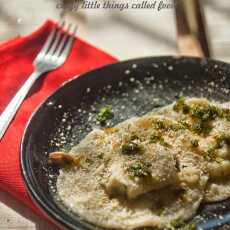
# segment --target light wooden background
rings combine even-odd
[[[151,10],[141,10],[137,11],[133,10],[123,11],[85,10],[77,13],[73,12],[66,13],[67,20],[76,22],[79,26],[79,36],[118,58],[122,60],[135,57],[172,54],[176,54],[176,37],[173,12],[172,10],[166,10],[159,12]],[[28,34],[40,25],[47,18],[59,19],[61,12],[55,7],[58,0],[39,0],[35,1],[27,0],[0,0],[0,42],[8,39],[18,34]],[[213,57],[219,59],[226,61],[230,61],[230,0],[200,0],[204,4],[213,53]],[[0,190],[0,230],[54,230],[55,227],[40,219],[29,210],[11,197]]]

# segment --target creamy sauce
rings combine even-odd
[[[94,224],[110,229],[133,229],[144,227],[170,228],[176,220],[186,221],[194,215],[202,202],[208,202],[219,201],[230,197],[230,153],[229,149],[230,139],[230,107],[227,103],[223,105],[209,102],[205,99],[189,98],[179,100],[171,105],[150,113],[142,117],[135,117],[121,123],[112,128],[108,128],[104,130],[94,130],[90,133],[76,146],[68,154],[80,164],[63,167],[60,171],[57,182],[57,193],[66,206],[76,213]]]

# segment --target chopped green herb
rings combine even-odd
[[[140,162],[137,162],[129,166],[128,165],[127,171],[129,175],[131,178],[140,177],[146,177],[151,175],[151,169],[150,171],[151,164],[146,162],[138,161]]]
[[[156,142],[160,141],[161,137],[159,134],[155,133],[151,135],[150,138],[150,143],[158,143]]]
[[[170,223],[173,228],[177,228],[182,226],[186,224],[185,223],[181,218],[177,218],[179,219],[172,220],[171,223]]]
[[[172,129],[175,133],[176,132],[180,130],[185,129],[183,128],[185,127],[180,124],[175,124],[171,126],[171,131]]]
[[[181,111],[185,114],[187,114],[191,111],[190,110],[189,104],[188,106],[185,102],[185,98],[184,97],[180,97],[177,101],[175,105],[173,106],[173,110],[177,112]]]
[[[101,153],[99,155],[98,153],[98,158],[101,159],[103,159],[104,155],[105,154]]]
[[[160,120],[156,121],[154,124],[156,129],[166,129],[169,127],[167,127],[165,122]]]
[[[166,142],[163,137],[158,134],[152,134],[150,137],[150,143],[158,143],[165,147],[171,147],[171,145]]]
[[[224,110],[220,108],[218,108],[218,107],[213,105],[209,105],[209,113],[211,118],[214,119],[217,117],[223,117],[223,112]]]
[[[106,121],[112,118],[113,118],[114,114],[112,111],[112,106],[110,105],[108,105],[104,107],[100,109],[100,110],[97,116],[97,121],[101,122],[100,123],[100,124],[104,124]]]
[[[216,150],[215,152],[216,148],[215,146],[213,147],[211,147],[211,148],[206,151],[208,152],[205,152],[204,157],[205,160],[210,161],[214,161],[216,158]]]
[[[204,157],[205,159],[209,161],[214,161],[212,160],[220,161],[216,159],[217,155],[216,150],[217,150],[223,147],[224,145],[225,144],[230,145],[230,135],[223,135],[225,134],[221,135],[221,136],[216,138],[216,142],[213,146],[209,148],[207,152],[205,152]]]
[[[226,109],[226,108],[223,109],[211,104],[207,105],[193,105],[191,106],[186,104],[185,102],[185,98],[184,97],[180,97],[182,98],[179,98],[175,105],[173,106],[173,110],[177,112],[183,111],[182,112],[185,114],[190,114],[192,117],[200,119],[202,122],[209,121],[216,119],[217,117],[222,118],[224,118],[230,121],[230,109]]]
[[[195,107],[191,109],[191,114],[192,116],[197,118],[203,121],[207,119],[207,114],[205,110],[200,108],[201,107]]]
[[[201,120],[202,121],[209,121],[213,120],[217,117],[220,117],[221,115],[221,110],[216,107],[217,106],[210,105],[207,107],[194,106],[190,108],[191,113],[190,111],[191,116],[192,116]]]
[[[196,230],[196,228],[195,224],[186,224],[182,219],[178,218],[179,219],[176,219],[171,222],[171,227],[172,225],[173,229],[188,230]]]
[[[191,140],[191,143],[192,147],[198,147],[199,145],[199,140],[198,139],[195,139]]]
[[[184,105],[182,110],[184,114],[188,114],[190,111],[190,107],[189,106],[185,104],[186,105]]]
[[[143,136],[139,136],[135,133],[133,133],[132,135],[131,133],[130,140],[133,141],[137,140],[141,141],[145,141],[145,137]]]
[[[143,149],[144,150],[142,145],[137,143],[132,140],[131,140],[127,143],[122,145],[122,149],[121,149],[123,154],[127,154],[127,155],[139,153],[143,153]]]
[[[156,120],[158,121],[154,121],[154,128],[158,130],[171,131],[171,130],[176,132],[177,131],[185,128],[180,124],[174,123],[176,124],[172,123],[171,123],[165,120]]]
[[[136,135],[136,134],[132,134],[130,138],[130,140],[136,140],[140,138]]]
[[[181,126],[181,129],[190,129],[191,128],[190,124],[186,121],[184,120],[180,120],[179,122]]]
[[[185,104],[185,98],[184,97],[180,97],[177,101],[173,107],[173,110],[177,112],[181,111],[181,109],[182,111]]]

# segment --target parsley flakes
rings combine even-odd
[[[97,121],[99,121],[102,126],[107,120],[108,120],[113,118],[114,116],[114,114],[112,110],[112,106],[111,105],[107,105],[107,106],[101,108],[97,116]]]

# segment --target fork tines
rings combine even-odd
[[[47,58],[58,59],[58,62],[63,63],[65,60],[69,52],[73,42],[76,36],[77,28],[77,26],[72,24],[73,23],[68,23],[64,21],[62,21],[62,22],[53,28],[44,45],[35,60],[35,63],[45,57]]]

